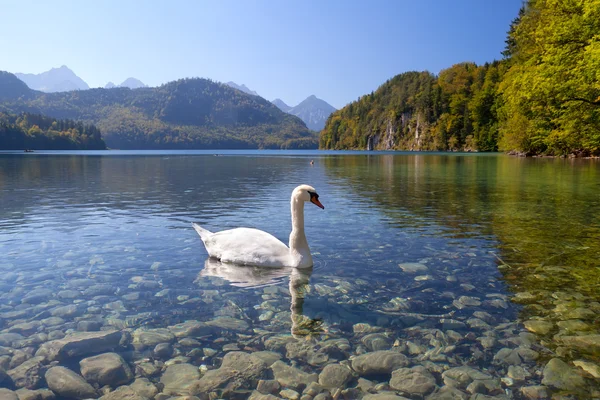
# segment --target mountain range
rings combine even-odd
[[[89,89],[88,84],[80,78],[71,70],[64,65],[58,68],[52,68],[51,70],[38,74],[34,74],[16,73],[15,75],[21,80],[26,83],[29,88],[45,92],[59,92],[77,90],[85,90]]]
[[[58,68],[53,68],[48,71],[43,72],[39,74],[21,73],[15,73],[15,76],[27,84],[30,89],[37,90],[48,93],[72,91],[75,90],[85,90],[90,89],[89,85],[66,66],[64,65]],[[127,87],[131,89],[146,87],[144,83],[135,78],[130,77],[118,86],[109,81],[104,88]]]
[[[294,107],[289,106],[282,100],[278,98],[271,102],[281,110],[289,114],[297,116],[305,123],[308,128],[314,131],[321,131],[324,127],[328,117],[336,110],[333,106],[313,95],[311,95]],[[258,93],[249,89],[245,84],[239,85],[232,81],[225,83],[227,85],[249,94],[258,96]]]
[[[13,74],[0,71],[0,112],[16,115],[23,113],[39,114],[59,119],[80,121],[85,124],[93,124],[100,129],[108,147],[124,149],[197,149],[316,148],[318,143],[317,135],[308,129],[300,118],[284,113],[271,103],[259,96],[250,95],[220,83],[205,79],[183,79],[167,83],[155,88],[140,88],[132,91],[126,88],[76,90],[67,92],[47,93],[30,89]]]

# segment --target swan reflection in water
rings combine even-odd
[[[303,310],[305,296],[309,291],[309,280],[314,268],[265,268],[224,263],[209,257],[205,262],[204,269],[200,271],[198,278],[205,277],[218,277],[228,282],[233,286],[250,289],[274,285],[284,282],[285,278],[289,278],[289,289],[291,297],[291,333],[295,336],[303,336],[321,333],[323,329],[321,319],[312,319],[304,315]]]

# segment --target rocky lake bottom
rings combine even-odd
[[[503,198],[508,180],[495,184],[503,190],[486,192],[484,200],[432,178],[410,181],[434,165],[436,159],[380,158],[317,159],[313,168],[305,158],[240,157],[234,169],[230,157],[47,157],[30,158],[29,164],[0,157],[0,293],[0,400],[147,400],[286,399],[299,400],[600,399],[600,318],[597,227],[593,222],[600,200],[593,190],[581,198],[589,208],[576,208],[575,195],[569,194],[571,208],[549,228],[541,218],[531,222],[531,209],[560,190],[551,186],[532,199]],[[233,266],[209,260],[189,221],[198,220],[213,230],[244,225],[246,221],[283,239],[289,232],[289,185],[274,184],[280,174],[291,182],[311,182],[318,190],[326,210],[306,209],[307,234],[315,262],[314,268],[286,270]],[[446,158],[439,176],[448,176],[451,162],[471,172],[470,160],[478,160],[495,172],[507,159],[483,158]],[[568,232],[582,232],[580,236],[561,232],[577,220],[585,221]],[[474,187],[482,181],[469,181],[463,170],[460,180]],[[391,191],[396,182],[404,182],[400,191]],[[491,228],[485,225],[490,219],[498,223]],[[514,203],[528,210],[523,215]]]

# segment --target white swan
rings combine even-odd
[[[269,233],[260,230],[249,228],[239,228],[212,233],[193,222],[194,228],[200,236],[210,257],[216,258],[223,262],[264,267],[283,267],[306,268],[313,266],[312,258],[304,230],[304,202],[311,202],[319,207],[324,209],[314,188],[308,185],[300,185],[293,190],[291,198],[292,231],[289,238],[289,247]]]

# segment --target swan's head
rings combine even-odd
[[[292,199],[296,199],[307,202],[310,202],[316,205],[322,209],[325,207],[319,202],[319,196],[316,191],[312,186],[306,185],[300,185],[294,189],[292,195]]]

